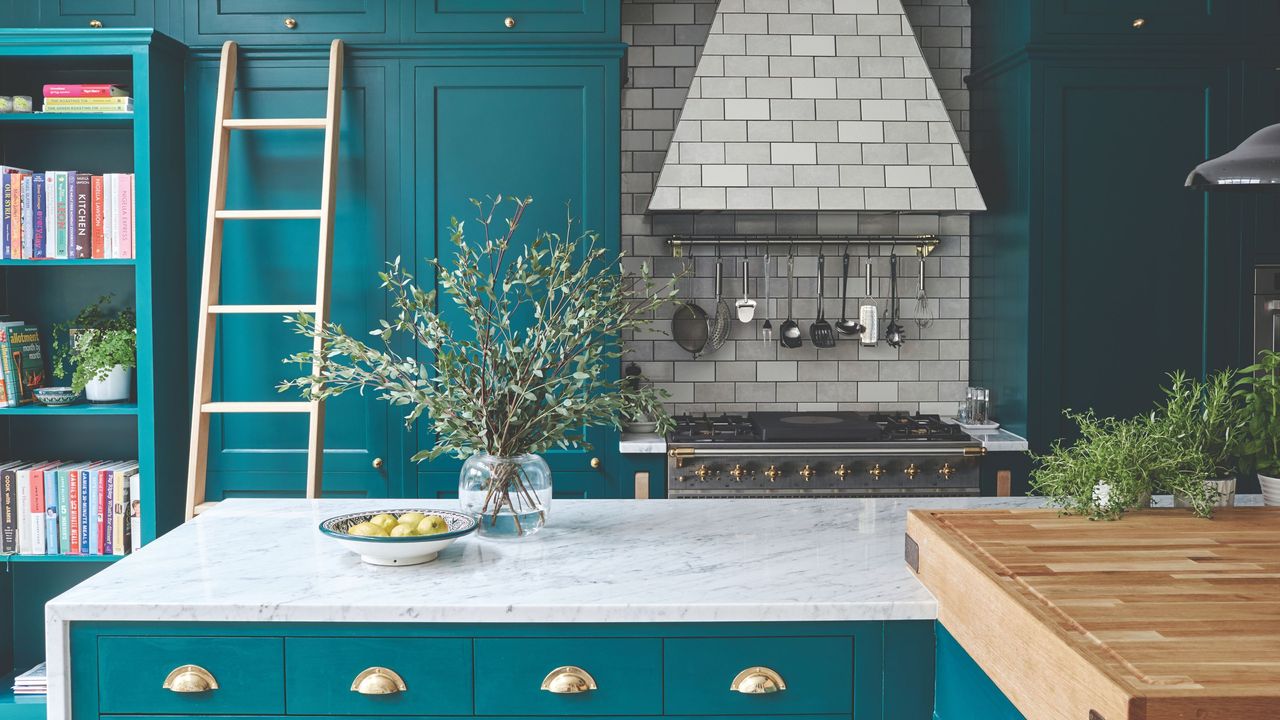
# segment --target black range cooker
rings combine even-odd
[[[677,427],[668,437],[668,497],[789,497],[813,495],[856,497],[883,496],[962,496],[979,494],[979,459],[986,451],[959,426],[927,414],[834,412],[757,412],[744,415],[688,415],[676,417]]]

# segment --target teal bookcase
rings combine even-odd
[[[0,408],[0,459],[138,459],[141,468],[142,540],[149,541],[180,522],[186,467],[187,395],[183,260],[185,255],[183,177],[183,46],[149,30],[18,30],[0,29],[0,94],[40,97],[42,84],[54,82],[112,82],[132,87],[135,113],[77,117],[18,114],[0,116],[0,163],[37,170],[72,169],[94,172],[134,172],[136,187],[136,260],[0,260],[0,311],[38,326],[47,356],[52,325],[72,318],[80,308],[107,292],[136,307],[138,360],[135,400],[127,404]],[[10,694],[11,674],[23,672],[43,659],[43,602],[106,566],[115,558],[90,556],[12,556],[0,557],[0,719],[44,717],[43,698],[15,698]]]

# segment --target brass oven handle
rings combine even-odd
[[[599,689],[591,674],[579,667],[572,666],[562,666],[554,669],[543,679],[540,689],[555,694],[577,694]]]
[[[731,683],[730,690],[736,692],[744,694],[768,694],[786,690],[786,684],[778,672],[766,667],[756,666],[747,668],[738,673]]]
[[[188,664],[178,667],[171,671],[165,679],[162,688],[177,693],[202,693],[217,690],[219,686],[214,676],[207,670],[197,665]]]
[[[350,690],[363,695],[388,695],[406,691],[407,687],[401,676],[389,668],[374,666],[366,669],[359,673],[352,682]]]

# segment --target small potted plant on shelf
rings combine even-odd
[[[134,311],[128,308],[117,310],[109,308],[113,295],[104,295],[95,303],[84,308],[72,321],[55,325],[52,341],[54,374],[63,379],[71,367],[72,391],[77,394],[83,391],[90,403],[125,402],[131,398],[133,373],[136,366],[136,320]]]
[[[1263,350],[1257,363],[1240,370],[1236,388],[1237,397],[1243,406],[1244,424],[1242,429],[1240,447],[1245,467],[1258,473],[1265,505],[1280,505],[1280,353]]]
[[[1237,372],[1222,370],[1212,374],[1203,382],[1191,378],[1181,371],[1170,374],[1171,384],[1163,390],[1166,399],[1154,411],[1172,436],[1184,444],[1199,451],[1199,456],[1191,459],[1198,464],[1209,463],[1208,475],[1203,482],[1212,486],[1219,493],[1218,506],[1229,506],[1234,504],[1246,416],[1236,393]],[[1175,494],[1175,505],[1189,506],[1188,499]],[[1194,466],[1183,469],[1193,472],[1200,472],[1204,467]]]
[[[543,233],[526,245],[514,240],[522,216],[531,199],[512,199],[512,216],[495,225],[493,216],[502,202],[501,195],[487,206],[475,200],[482,240],[466,239],[462,222],[450,223],[455,257],[430,259],[440,293],[419,287],[396,259],[380,277],[396,313],[370,332],[374,345],[352,337],[335,323],[317,327],[310,314],[287,319],[300,333],[323,340],[317,371],[282,384],[280,389],[297,388],[308,399],[332,397],[353,389],[374,391],[380,398],[405,409],[407,425],[423,417],[434,432],[435,445],[414,455],[415,462],[450,454],[464,460],[458,494],[463,509],[478,517],[482,536],[520,538],[536,532],[545,524],[552,494],[550,469],[539,453],[584,445],[582,429],[606,424],[619,428],[628,417],[652,416],[663,433],[672,425],[655,388],[614,376],[622,352],[616,340],[622,333],[647,328],[656,309],[674,295],[673,283],[655,284],[647,267],[629,275],[590,232],[579,236]],[[304,351],[285,360],[311,366],[314,355]],[[405,348],[401,338],[421,347],[420,357]]]

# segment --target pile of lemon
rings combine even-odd
[[[449,530],[448,524],[443,517],[433,514],[429,515],[419,512],[408,512],[397,517],[390,514],[378,514],[366,521],[354,525],[347,530],[347,534],[355,536],[380,537],[427,536],[445,532]]]

